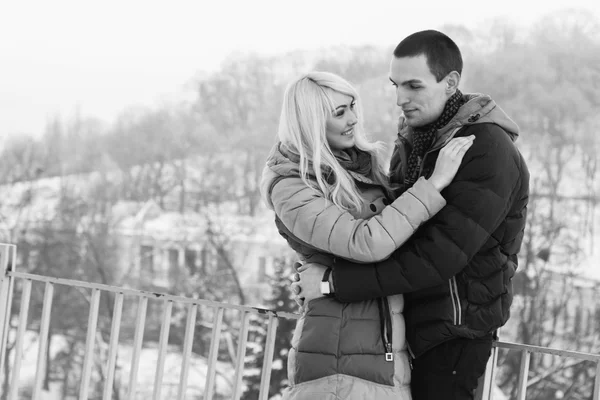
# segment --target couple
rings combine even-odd
[[[507,321],[512,300],[512,283],[525,224],[529,176],[525,162],[513,143],[519,131],[515,123],[486,95],[460,93],[462,58],[457,45],[445,34],[432,30],[413,33],[396,46],[388,73],[403,113],[388,175],[380,160],[378,144],[368,142],[361,128],[360,98],[354,88],[345,80],[331,73],[310,72],[287,86],[279,127],[279,140],[269,156],[261,184],[262,195],[275,213],[277,228],[303,260],[291,286],[304,310],[295,330],[288,358],[289,386],[283,399],[348,399],[407,400],[472,399],[491,352],[496,330]]]

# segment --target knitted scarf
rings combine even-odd
[[[348,149],[344,150],[344,156],[336,155],[335,157],[342,167],[348,171],[352,171],[366,177],[371,178],[372,164],[371,155],[367,152],[354,147],[353,147]],[[279,149],[282,154],[291,161],[295,163],[300,163],[300,156],[287,147],[280,143]],[[331,185],[333,182],[333,171],[324,165],[322,165],[322,175]],[[312,168],[312,160],[309,164],[309,168]]]
[[[419,172],[423,158],[427,150],[431,147],[433,139],[437,131],[449,123],[456,114],[461,106],[465,103],[461,92],[457,89],[454,95],[449,98],[446,103],[443,112],[437,120],[425,126],[414,128],[413,143],[413,147],[408,159],[407,166],[407,172],[404,183],[405,187],[409,187],[413,185],[419,177]]]
[[[344,151],[349,156],[349,160],[344,157],[336,156],[336,158],[342,167],[348,171],[352,171],[356,173],[371,178],[371,172],[372,162],[370,154],[366,152],[355,147],[353,147]]]

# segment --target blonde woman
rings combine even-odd
[[[332,73],[311,72],[293,81],[285,91],[277,142],[268,158],[261,182],[261,190],[265,201],[275,212],[278,229],[302,260],[314,260],[319,257],[340,257],[355,261],[368,263],[385,259],[411,236],[419,226],[439,211],[446,203],[440,193],[453,179],[464,155],[473,142],[473,137],[454,139],[445,146],[429,179],[422,178],[395,200],[379,155],[381,144],[367,141],[361,125],[360,99],[357,92],[346,80]],[[289,387],[284,394],[284,399],[354,399],[403,400],[410,399],[410,371],[402,312],[404,304],[402,294],[390,297],[350,304],[339,303],[331,297],[318,298],[306,304],[295,330],[288,358]]]

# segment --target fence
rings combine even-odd
[[[218,358],[225,313],[237,312],[239,318],[237,351],[234,352],[235,362],[229,398],[238,400],[241,396],[250,317],[255,314],[266,318],[266,339],[260,379],[259,400],[268,399],[274,346],[279,318],[297,319],[298,315],[254,308],[112,286],[22,273],[15,270],[16,249],[14,245],[0,244],[0,381],[4,376],[8,378],[3,387],[7,388],[6,399],[17,400],[19,393],[24,341],[30,308],[32,284],[44,285],[44,291],[39,329],[35,372],[31,399],[40,400],[47,359],[49,330],[55,285],[64,285],[89,292],[89,308],[84,358],[81,369],[78,398],[82,400],[89,396],[95,353],[97,326],[101,296],[114,295],[109,341],[103,367],[102,400],[111,399],[115,377],[115,372],[123,312],[123,305],[126,298],[133,299],[137,304],[134,326],[131,361],[125,399],[132,400],[136,399],[136,391],[147,311],[149,301],[158,301],[162,307],[161,325],[157,348],[158,356],[154,371],[152,399],[159,400],[163,394],[164,384],[163,380],[173,308],[174,304],[187,307],[187,315],[178,384],[175,398],[179,400],[186,398],[197,314],[200,307],[212,310],[211,337],[203,395],[203,400],[212,400],[215,396],[215,386]],[[479,394],[485,400],[492,399],[492,384],[496,372],[499,349],[521,352],[521,366],[518,378],[517,400],[526,399],[530,354],[546,354],[596,362],[596,374],[593,393],[593,400],[600,400],[600,355],[590,354],[509,343],[497,342],[494,347]],[[16,283],[20,286],[20,305],[11,357],[6,357],[14,289]]]

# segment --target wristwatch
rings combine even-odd
[[[332,271],[332,267],[328,267],[325,271],[320,284],[321,294],[325,295],[326,296],[332,296],[332,292],[331,287],[329,281],[329,277]]]

